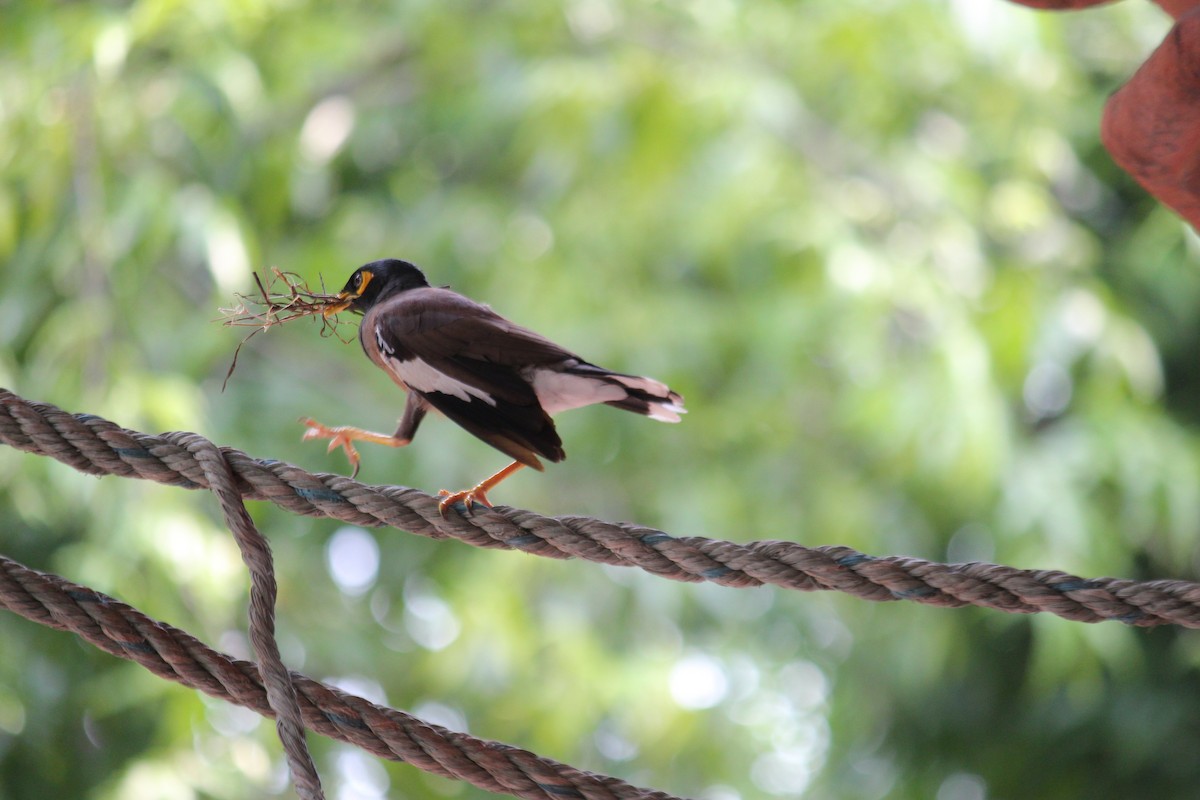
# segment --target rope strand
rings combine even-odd
[[[48,456],[89,474],[133,477],[214,493],[251,575],[250,638],[261,664],[239,661],[210,649],[191,636],[98,592],[25,567],[0,555],[0,605],[39,623],[75,633],[111,654],[140,663],[155,674],[274,717],[299,795],[305,800],[322,800],[322,788],[305,741],[305,728],[357,745],[380,757],[407,761],[421,769],[522,798],[673,799],[665,793],[634,787],[614,778],[584,772],[516,748],[448,731],[289,672],[280,659],[274,624],[276,589],[270,546],[246,512],[243,499],[266,500],[298,514],[329,517],[362,526],[391,526],[432,538],[452,538],[481,547],[518,550],[550,558],[580,558],[599,563],[637,567],[674,581],[709,581],[736,588],[767,585],[802,591],[837,590],[872,601],[905,600],[948,607],[976,605],[1013,613],[1047,612],[1079,622],[1115,620],[1136,626],[1175,625],[1200,628],[1200,584],[1167,580],[1140,582],[1110,578],[1084,579],[1057,571],[1034,571],[984,563],[944,564],[905,557],[874,557],[840,546],[810,547],[770,540],[742,544],[698,537],[676,537],[654,529],[575,516],[550,518],[507,507],[482,510],[470,516],[440,516],[437,498],[407,487],[366,485],[338,475],[310,473],[284,462],[255,459],[238,450],[219,447],[195,433],[177,432],[154,436],[128,430],[91,414],[70,414],[49,404],[29,402],[0,387],[0,442],[21,450]]]
[[[1200,628],[1200,584],[1177,580],[1135,581],[1113,578],[1086,579],[1054,570],[1026,570],[985,563],[946,564],[899,556],[875,557],[841,546],[806,547],[795,543],[769,540],[741,543],[696,537],[677,537],[646,527],[576,516],[544,517],[528,511],[501,506],[480,510],[470,516],[438,515],[437,498],[409,487],[367,485],[336,474],[308,472],[281,461],[259,460],[232,448],[220,448],[244,499],[269,501],[297,514],[328,517],[360,526],[390,526],[433,539],[453,538],[478,547],[515,550],[550,558],[578,558],[603,564],[636,567],[668,579],[692,582],[709,581],[736,588],[770,585],[798,591],[837,590],[871,601],[903,600],[944,607],[980,606],[1010,613],[1048,613],[1079,622],[1115,620],[1142,628],[1166,624]],[[193,454],[174,439],[182,434],[155,436],[126,430],[93,415],[71,415],[51,405],[27,401],[0,388],[0,442],[24,451],[47,455],[89,474],[114,474],[194,489],[210,489],[209,480]]]
[[[403,712],[379,705],[293,672],[289,674],[303,725],[319,734],[359,747],[379,757],[404,762],[436,775],[462,780],[482,789],[537,800],[559,800],[572,797],[599,800],[675,800],[671,794],[633,786],[616,778],[585,772],[515,747],[462,734],[424,722]],[[109,596],[51,574],[38,572],[0,555],[0,606],[40,624],[74,633],[109,654],[136,662],[158,676],[271,717],[275,715],[258,665],[217,652],[185,632],[153,619]]]
[[[258,657],[269,705],[276,715],[276,726],[298,793],[303,800],[325,800],[320,779],[305,740],[304,724],[290,674],[283,662],[275,636],[275,610],[277,587],[270,545],[258,530],[245,507],[229,466],[219,448],[196,434],[184,433],[167,435],[194,456],[218,500],[228,528],[233,534],[251,577],[249,612],[249,638]]]

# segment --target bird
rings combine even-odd
[[[343,289],[327,302],[321,313],[327,318],[345,311],[363,315],[358,334],[364,353],[406,393],[406,402],[396,430],[391,436],[348,426],[330,427],[305,417],[303,440],[329,439],[328,452],[342,446],[356,476],[361,462],[355,441],[400,447],[410,444],[429,409],[434,409],[514,461],[466,491],[439,491],[441,516],[460,502],[469,514],[476,503],[491,508],[487,493],[524,466],[543,471],[541,459],[560,463],[566,455],[551,415],[564,411],[600,403],[674,424],[686,413],[682,396],[655,379],[607,370],[594,364],[533,331],[513,323],[490,308],[446,287],[432,287],[419,267],[406,261],[388,258],[367,263],[353,272]]]

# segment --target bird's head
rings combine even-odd
[[[363,314],[376,304],[403,291],[429,286],[424,274],[413,264],[398,259],[385,259],[369,263],[357,269],[337,296],[337,300],[325,308],[322,312],[325,318],[347,310]]]

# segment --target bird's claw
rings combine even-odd
[[[484,488],[478,486],[472,489],[452,493],[444,489],[439,491],[438,496],[442,498],[439,502],[439,514],[445,519],[450,508],[454,507],[461,503],[465,511],[464,516],[470,514],[476,502],[490,509],[493,505],[488,499]]]
[[[354,445],[350,429],[343,427],[330,427],[318,422],[311,418],[303,418],[299,421],[307,428],[302,437],[302,441],[321,439],[331,439],[326,452],[331,452],[339,446],[343,449],[353,468],[351,478],[356,477],[360,467],[361,457]]]

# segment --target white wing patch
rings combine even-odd
[[[457,380],[445,374],[418,358],[404,361],[385,355],[383,359],[389,371],[406,386],[423,393],[435,392],[455,397],[466,402],[478,399],[492,406],[496,405],[495,399],[484,390]]]
[[[383,336],[381,327],[377,324],[375,327],[375,334],[378,347],[381,353],[387,356],[392,356],[395,352],[394,348],[387,342]]]
[[[419,358],[401,361],[389,356],[384,356],[389,368],[406,385],[422,393],[436,392],[455,397],[466,402],[478,399],[492,406],[496,406],[496,400],[484,390],[453,378],[441,372]]]
[[[436,392],[455,397],[466,402],[471,402],[473,398],[481,400],[492,406],[496,405],[495,399],[484,390],[448,376],[417,357],[407,360],[395,359],[395,350],[384,338],[381,328],[377,325],[375,329],[376,339],[383,360],[389,372],[405,386],[423,393]]]

